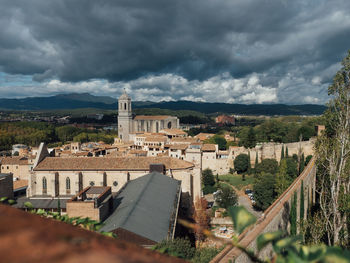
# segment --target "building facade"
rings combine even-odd
[[[132,114],[131,99],[125,92],[118,98],[118,135],[121,140],[125,142],[131,140],[130,135],[135,133],[142,132],[158,133],[162,130],[167,129],[179,129],[179,120],[177,117],[164,115],[158,116],[148,116],[140,115],[133,117]]]

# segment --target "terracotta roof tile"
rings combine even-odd
[[[15,190],[23,187],[28,186],[28,180],[17,180],[13,182],[13,189]]]
[[[214,151],[215,153],[216,149],[216,145],[214,144],[203,144],[202,149],[202,151],[212,152]]]
[[[27,165],[28,163],[28,159],[24,157],[15,156],[13,157],[4,157],[1,162],[2,165]]]
[[[163,129],[159,132],[164,133],[170,135],[186,135],[187,133],[180,129],[176,129],[174,128],[172,129]]]
[[[153,262],[184,262],[183,260],[161,254],[145,248],[116,239],[110,238],[94,232],[85,230],[79,227],[70,225],[56,220],[45,218],[23,211],[8,206],[0,205],[0,248],[1,262],[6,262],[17,263],[24,262],[28,263],[45,262],[55,263],[88,262],[110,263]]]
[[[100,170],[104,171],[123,170],[149,170],[150,164],[161,163],[165,165],[166,169],[184,169],[191,168],[194,166],[192,163],[182,160],[174,158],[168,157],[101,157],[79,158],[55,157],[47,157],[35,167],[34,171],[46,171],[50,170],[55,171],[70,170],[68,171]]]
[[[187,144],[175,144],[173,145],[172,146],[171,144],[170,149],[179,150],[185,150],[187,149],[189,145]]]

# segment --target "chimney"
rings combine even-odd
[[[150,164],[150,168],[149,169],[150,173],[155,172],[157,172],[165,175],[166,173],[165,165],[160,163],[161,164]]]

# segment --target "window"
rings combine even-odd
[[[71,192],[70,178],[68,176],[66,179],[66,194],[70,194]]]
[[[117,186],[118,184],[117,180],[116,182],[115,180],[113,183],[113,186]]]
[[[71,189],[70,186],[70,179],[68,176],[66,179],[66,190],[70,190]]]
[[[42,180],[43,194],[46,194],[47,192],[47,181],[46,177],[43,177]]]
[[[7,166],[7,169],[9,169],[9,166]]]
[[[90,181],[89,185],[90,183],[90,186],[94,186],[95,185],[94,181]]]
[[[127,108],[127,104],[125,102],[124,106],[124,110],[128,109]]]

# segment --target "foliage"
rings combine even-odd
[[[204,248],[200,248],[195,251],[195,255],[193,259],[192,258],[192,262],[197,263],[208,263],[221,251],[216,248],[212,247],[202,247]]]
[[[281,160],[284,159],[284,145],[282,145],[281,152]]]
[[[236,205],[238,201],[238,197],[236,193],[230,186],[222,185],[221,185],[217,192],[216,196],[215,194],[215,199],[219,206],[226,209],[231,206],[235,206]]]
[[[204,141],[204,143],[217,144],[220,151],[221,150],[226,150],[227,143],[226,139],[222,136],[215,134],[217,135],[215,135],[208,139]]]
[[[255,171],[258,175],[259,174],[264,172],[265,173],[275,174],[278,170],[278,162],[274,159],[264,159],[256,166]]]
[[[275,190],[278,196],[280,196],[288,187],[292,181],[287,172],[287,161],[286,159],[282,159],[280,165],[278,173],[276,175],[276,181]]]
[[[305,201],[304,198],[304,184],[302,180],[301,184],[300,195],[300,222],[302,222],[304,218],[305,211],[304,202]]]
[[[191,243],[188,239],[176,238],[173,240],[164,240],[161,242],[152,247],[152,250],[155,250],[161,253],[167,254],[173,256],[187,260],[191,260],[194,256],[196,252],[196,248],[192,247]]]
[[[292,179],[296,178],[298,176],[297,161],[296,161],[292,158],[285,158],[286,163],[287,167],[287,175]]]
[[[254,129],[252,128],[254,127],[250,127],[248,128],[242,129],[240,132],[240,138],[239,145],[242,146],[243,146],[248,149],[250,148],[254,148],[255,147],[257,142]]]
[[[216,191],[217,189],[218,188],[214,185],[205,185],[203,188],[203,194],[205,195],[210,194]]]
[[[293,200],[292,198],[291,202],[290,219],[289,217],[290,224],[290,233],[293,237],[294,236],[297,234],[297,196],[296,191],[293,195]]]
[[[247,154],[240,154],[235,158],[234,163],[234,167],[238,174],[240,174],[246,172],[247,172],[249,165],[249,158]]]
[[[273,202],[276,197],[275,186],[275,176],[271,174],[263,173],[259,176],[258,176],[253,185],[254,196],[255,202],[254,207],[259,210],[264,210],[268,208]]]
[[[349,235],[350,199],[350,123],[350,50],[347,56],[342,62],[342,67],[336,74],[331,85],[328,90],[329,95],[333,97],[328,104],[328,108],[324,115],[326,122],[326,131],[319,136],[316,143],[317,173],[319,201],[320,209],[323,213],[324,223],[323,227],[326,229],[328,244],[335,244],[350,247]]]

